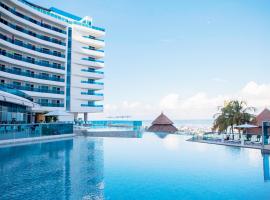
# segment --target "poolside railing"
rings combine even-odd
[[[0,140],[16,139],[23,138],[39,137],[44,136],[54,135],[69,134],[73,133],[73,123],[37,123],[35,124],[0,124]]]

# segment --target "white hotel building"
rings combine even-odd
[[[86,120],[88,113],[102,112],[103,90],[104,86],[102,80],[104,76],[102,69],[104,66],[104,53],[103,49],[105,45],[103,38],[106,30],[92,25],[92,19],[88,17],[81,18],[54,8],[47,9],[24,0],[1,0],[0,6],[0,84],[5,87],[17,89],[32,97],[33,101],[41,106],[32,108],[33,112],[38,113],[43,113],[55,110],[62,110],[73,113],[76,115],[83,112]]]

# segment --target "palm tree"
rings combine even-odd
[[[218,130],[220,132],[226,132],[226,134],[228,129],[230,126],[230,131],[232,134],[234,140],[234,127],[235,125],[239,125],[245,123],[249,123],[254,120],[255,116],[249,112],[255,112],[255,108],[253,107],[248,107],[246,102],[245,101],[231,100],[222,107],[219,107],[219,113],[215,114],[214,117],[215,119],[213,127],[214,130]]]

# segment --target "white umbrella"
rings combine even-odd
[[[258,126],[251,124],[246,123],[244,124],[243,124],[235,126],[235,128],[244,129],[245,129],[246,135],[247,133],[247,129],[253,128],[257,128]],[[242,144],[244,144],[244,142],[242,139]]]
[[[248,124],[246,123],[244,124],[235,126],[235,128],[249,129],[250,128],[257,128],[258,126],[252,124]]]
[[[47,113],[47,114],[44,115],[46,116],[73,116],[73,115],[67,112],[59,110],[55,110],[57,111],[52,111]]]

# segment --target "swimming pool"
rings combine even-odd
[[[114,200],[135,200],[153,199],[157,200],[188,199],[200,200],[204,199],[221,200],[229,199],[238,200],[269,200],[270,194],[269,155],[261,155],[260,150],[248,149],[189,142],[186,141],[186,136],[144,133],[142,138],[91,138],[79,137],[68,140],[11,147],[0,148],[0,200],[32,199],[57,199],[74,200],[80,199],[95,200],[99,199]]]

